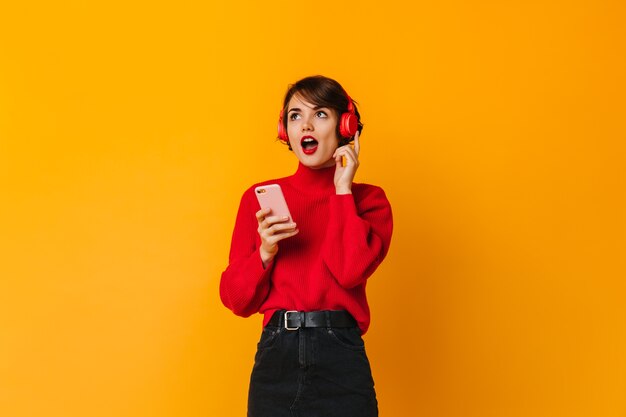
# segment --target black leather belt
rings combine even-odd
[[[274,327],[284,327],[288,330],[296,330],[300,328],[321,327],[354,327],[358,325],[356,321],[346,310],[331,310],[307,312],[299,311],[291,311],[279,310],[274,313],[267,325]]]

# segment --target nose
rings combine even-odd
[[[302,127],[302,131],[309,131],[313,130],[313,125],[310,119],[306,118],[303,120]]]

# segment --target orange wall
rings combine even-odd
[[[383,416],[493,417],[512,416],[622,417],[626,415],[626,169],[625,7],[622,1],[452,2],[251,2],[237,5],[224,2],[45,2],[14,2],[0,7],[0,413],[8,417],[244,416],[248,379],[260,330],[260,317],[238,319],[221,305],[218,294],[219,275],[226,265],[229,242],[240,194],[254,182],[294,172],[296,158],[274,141],[277,115],[287,83],[318,72],[338,79],[361,105],[365,126],[358,181],[382,185],[394,207],[395,233],[390,254],[368,286],[373,316],[371,331],[366,336]]]

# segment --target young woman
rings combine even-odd
[[[279,121],[279,139],[287,144],[300,162],[294,175],[255,184],[243,193],[233,234],[228,268],[221,274],[220,293],[222,302],[237,315],[247,317],[258,312],[264,315],[263,328],[250,381],[248,408],[248,417],[366,417],[378,415],[377,402],[369,363],[361,336],[368,330],[370,315],[365,289],[367,280],[386,256],[392,235],[392,212],[384,191],[376,186],[353,182],[359,163],[361,122],[357,107],[338,82],[322,76],[306,77],[290,86],[284,99]],[[255,186],[277,183],[281,186],[293,220],[273,215],[270,209],[261,209],[254,193]]]

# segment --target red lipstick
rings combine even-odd
[[[300,144],[302,148],[304,154],[309,155],[311,155],[315,153],[318,147],[318,142],[313,136],[307,135],[301,138]]]

